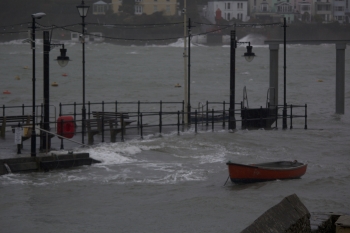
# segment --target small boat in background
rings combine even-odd
[[[56,82],[54,82],[50,85],[53,86],[58,86],[58,83]]]
[[[229,162],[225,163],[228,165],[229,177],[233,183],[245,183],[266,181],[275,180],[280,179],[278,180],[287,179],[295,179],[299,178],[305,174],[307,168],[307,164],[301,163],[295,160],[296,161],[282,161],[266,163],[254,164],[247,165]]]

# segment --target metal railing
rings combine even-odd
[[[139,102],[102,102],[98,103],[88,103],[87,119],[91,119],[95,116],[91,115],[93,111],[106,112],[116,112],[128,115],[129,119],[135,119],[136,124],[125,125],[121,125],[120,140],[124,141],[127,131],[138,135],[141,139],[145,136],[145,131],[162,134],[165,128],[169,128],[173,131],[177,131],[178,134],[186,129],[193,127],[196,133],[199,127],[205,127],[206,131],[210,127],[214,131],[215,127],[225,128],[229,121],[229,110],[225,101],[221,102],[211,102],[199,103],[198,108],[194,108],[190,115],[192,124],[186,125],[184,122],[184,116],[188,113],[184,111],[184,102]],[[261,115],[254,118],[245,118],[242,114],[246,108],[242,108],[242,103],[235,103],[239,106],[235,111],[235,115],[240,116],[236,118],[236,122],[241,122],[243,130],[244,123],[262,121],[275,122],[275,129],[278,125],[278,120],[283,119],[283,115],[279,113],[284,106],[282,105],[272,106],[268,106],[269,114],[265,117],[261,106]],[[65,116],[69,115],[73,116],[75,125],[76,125],[74,135],[82,133],[82,130],[77,130],[82,121],[81,112],[78,108],[83,105],[78,103],[68,104],[63,104],[59,103],[59,116]],[[304,118],[304,129],[307,129],[307,104],[303,105],[287,105],[287,117],[290,123],[290,129],[293,129],[295,122],[299,123],[298,118]],[[3,117],[8,112],[12,114],[23,115],[27,114],[25,110],[32,106],[7,106],[3,105]],[[105,142],[105,131],[103,127],[100,133],[102,142]],[[54,124],[56,130],[57,123],[56,116],[54,121],[50,120],[50,125]],[[47,131],[56,136],[60,134]],[[38,110],[43,107],[42,106],[36,106]],[[43,119],[41,114],[36,117]],[[41,124],[46,123],[41,120]],[[61,149],[64,148],[62,143]],[[11,109],[11,111],[6,110]]]

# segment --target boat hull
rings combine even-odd
[[[295,161],[294,162],[288,161],[278,161],[280,162],[266,163],[260,164],[246,165],[229,162],[227,163],[229,172],[229,177],[233,183],[245,183],[266,181],[275,180],[280,179],[278,180],[289,179],[296,179],[300,177],[305,174],[307,168],[307,164],[303,164]]]

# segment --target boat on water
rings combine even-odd
[[[246,183],[276,180],[291,179],[295,179],[299,178],[305,174],[307,168],[307,164],[301,163],[295,160],[296,161],[281,161],[265,163],[247,165],[229,162],[225,163],[228,165],[229,177],[233,183]]]

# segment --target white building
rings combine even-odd
[[[333,17],[334,21],[338,21],[340,23],[344,23],[346,20],[347,14],[346,16],[347,5],[349,0],[334,0],[333,5]]]
[[[206,10],[206,17],[210,22],[215,23],[218,18],[219,17],[220,17],[228,21],[235,19],[245,22],[249,20],[248,11],[248,0],[209,0],[207,9]]]

